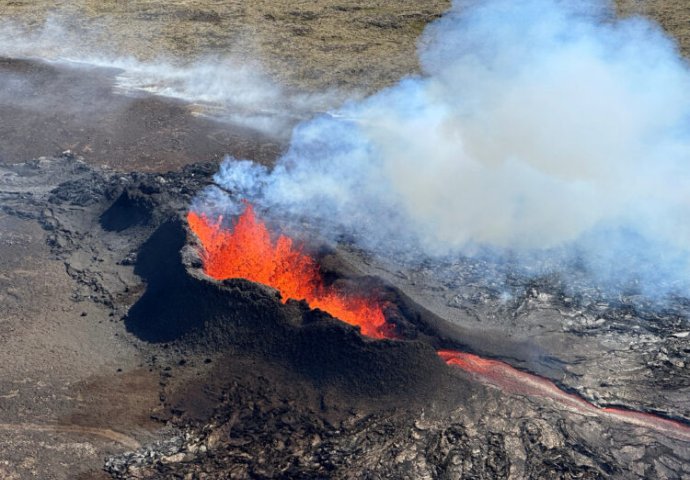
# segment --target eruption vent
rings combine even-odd
[[[316,261],[293,244],[293,240],[282,234],[274,242],[265,224],[256,217],[253,207],[247,204],[244,212],[229,230],[221,226],[222,216],[214,222],[201,213],[189,212],[188,223],[203,245],[202,258],[206,274],[216,279],[242,278],[273,287],[279,291],[284,300],[291,299],[307,301],[311,308],[318,308],[351,325],[359,326],[363,335],[377,339],[393,337],[392,326],[386,322],[381,305],[374,301],[360,296],[348,295],[324,284]]]
[[[306,300],[312,308],[318,308],[349,324],[359,326],[363,335],[378,339],[396,337],[392,325],[386,321],[381,304],[359,296],[348,295],[324,284],[315,260],[293,245],[293,241],[285,235],[279,235],[274,242],[266,225],[256,217],[253,207],[247,203],[244,211],[229,230],[222,226],[222,216],[213,222],[205,215],[189,211],[187,223],[203,244],[202,258],[207,275],[220,280],[231,278],[242,278],[276,288],[285,300],[289,299]],[[441,350],[436,353],[447,365],[459,368],[472,374],[480,380],[498,386],[508,392],[551,399],[568,408],[583,414],[606,417],[659,431],[683,440],[690,440],[690,428],[682,423],[650,414],[608,407],[602,409],[578,396],[562,391],[552,382],[544,378],[518,370],[503,362],[453,350]]]

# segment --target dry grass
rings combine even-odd
[[[634,15],[641,15],[646,16],[658,22],[663,28],[677,39],[680,49],[684,56],[690,56],[690,3],[686,0],[617,0],[616,3],[618,8],[619,14],[623,16]]]
[[[437,17],[450,6],[447,0],[420,2],[413,0],[379,1],[351,0],[289,1],[256,0],[251,2],[180,0],[176,1],[144,0],[119,1],[113,0],[84,0],[55,2],[39,1],[13,1],[0,8],[0,17],[39,29],[47,18],[54,18],[81,42],[85,37],[90,44],[106,45],[117,54],[129,54],[144,59],[166,56],[185,59],[214,55],[232,55],[258,59],[285,84],[309,88],[354,88],[371,91],[394,82],[401,76],[417,69],[416,39],[428,21]]]
[[[164,57],[188,59],[212,55],[234,55],[250,60],[259,59],[283,84],[320,89],[335,87],[374,91],[417,69],[416,39],[427,23],[443,13],[449,6],[450,0],[432,0],[421,2],[414,0],[321,0],[315,1],[255,0],[250,2],[237,0],[181,0],[173,1],[151,0],[65,0],[54,2],[43,0],[16,0],[0,5],[0,17],[39,29],[49,17],[56,18],[77,41],[110,49],[115,53],[133,55],[141,59]],[[616,0],[620,15],[642,14],[653,18],[677,38],[684,54],[690,53],[690,3],[685,0]]]

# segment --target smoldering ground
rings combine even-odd
[[[35,59],[73,67],[98,67],[115,71],[114,92],[129,96],[145,93],[181,100],[195,106],[197,112],[225,122],[237,124],[254,129],[282,140],[288,137],[291,129],[295,123],[340,104],[345,97],[343,92],[335,90],[306,92],[286,87],[269,73],[260,62],[255,47],[240,44],[246,43],[239,40],[236,48],[182,59],[166,53],[159,53],[155,58],[143,60],[137,56],[124,54],[111,44],[106,26],[90,21],[57,14],[48,17],[39,27],[8,21],[0,22],[0,55],[5,57]],[[348,95],[358,95],[351,90]]]

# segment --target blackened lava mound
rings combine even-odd
[[[559,405],[543,398],[526,398],[483,385],[444,365],[434,352],[439,346],[458,345],[457,332],[393,287],[367,276],[358,280],[376,287],[395,308],[388,318],[396,323],[408,340],[373,340],[362,337],[356,329],[300,302],[283,303],[275,290],[240,279],[215,281],[204,274],[195,240],[181,219],[162,223],[140,250],[136,270],[148,282],[148,289],[126,318],[132,332],[153,342],[165,341],[183,357],[179,365],[210,361],[209,370],[193,379],[173,381],[185,367],[164,372],[167,421],[181,428],[185,434],[108,460],[106,470],[116,478],[327,478],[602,478],[634,478],[638,472],[657,474],[682,471],[687,445],[662,436],[634,435],[635,427],[562,410]],[[469,332],[468,344],[489,349],[510,343]],[[648,467],[660,451],[665,463]],[[341,278],[334,274],[335,281],[358,281],[357,277]]]
[[[186,245],[191,235],[180,220],[164,222],[141,247],[134,271],[148,283],[145,293],[130,309],[125,320],[129,331],[150,342],[173,342],[199,352],[216,353],[230,350],[240,351],[286,365],[309,378],[317,385],[337,384],[355,394],[368,395],[390,395],[402,392],[424,396],[437,376],[446,369],[430,345],[422,342],[375,341],[362,337],[357,329],[341,322],[322,311],[311,310],[305,302],[288,301],[285,305],[276,290],[240,279],[217,282],[203,273],[196,245]]]

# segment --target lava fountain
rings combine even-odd
[[[221,227],[222,217],[213,222],[206,215],[188,212],[188,224],[204,246],[201,254],[205,272],[215,279],[241,278],[272,287],[279,291],[283,299],[305,300],[311,308],[317,308],[351,325],[358,326],[363,335],[378,339],[395,337],[393,326],[385,320],[382,304],[362,296],[350,295],[324,284],[317,262],[300,248],[289,237],[280,234],[274,242],[266,225],[257,218],[252,206],[248,203],[244,212],[234,223],[232,229]]]
[[[207,216],[190,211],[187,218],[189,226],[202,243],[201,256],[206,274],[218,280],[241,278],[273,287],[279,291],[283,299],[305,300],[311,308],[318,308],[351,325],[358,326],[363,335],[374,339],[397,338],[394,326],[386,320],[382,305],[374,300],[360,296],[350,295],[325,284],[319,270],[318,263],[286,236],[281,234],[274,241],[265,223],[258,219],[251,204],[247,204],[245,210],[229,229],[222,226],[222,216],[212,222]],[[565,392],[549,380],[517,369],[503,362],[453,350],[439,350],[438,355],[449,366],[460,368],[482,382],[496,386],[509,393],[550,399],[563,407],[581,414],[604,417],[659,431],[682,440],[690,441],[690,426],[652,414],[608,407],[599,407],[576,395]]]

